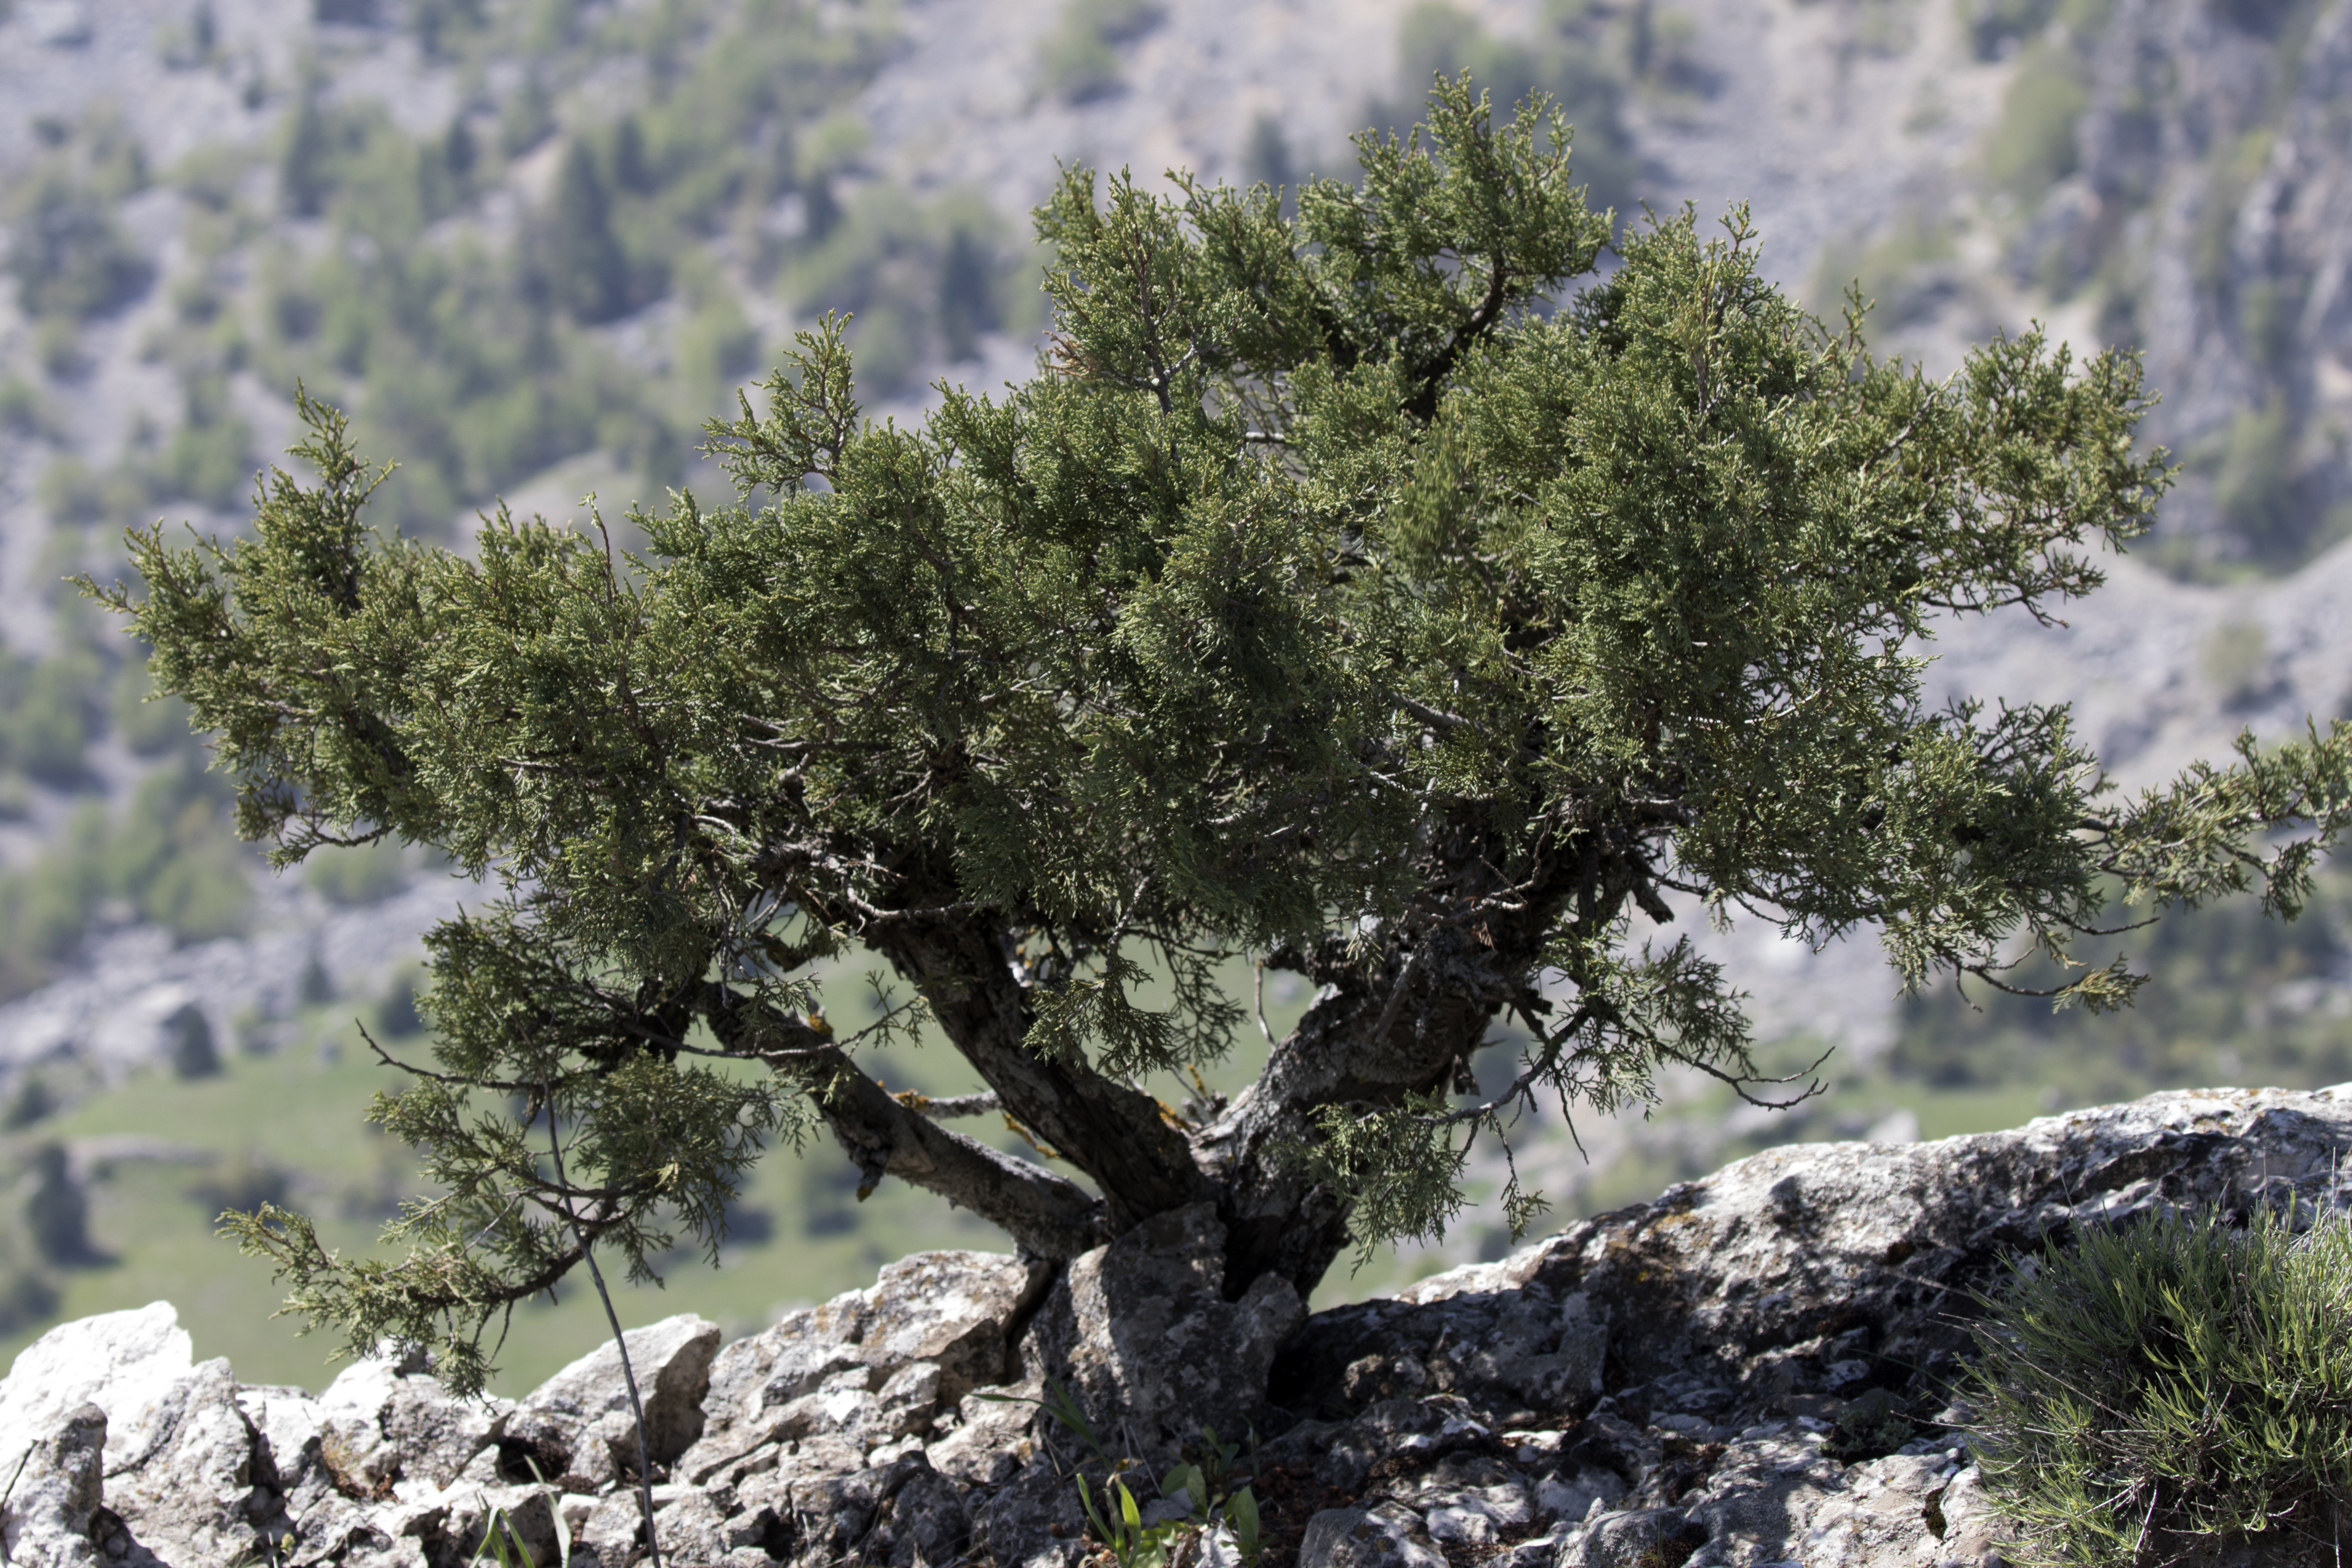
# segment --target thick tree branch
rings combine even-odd
[[[1184,1135],[1164,1119],[1157,1100],[1097,1072],[1081,1058],[1043,1058],[1026,1045],[1034,1011],[1026,988],[1003,956],[1000,929],[975,916],[941,914],[859,932],[920,991],[944,1032],[1000,1099],[1002,1108],[1095,1182],[1106,1197],[1114,1235],[1154,1214],[1214,1197],[1214,1187],[1194,1162]],[[919,907],[950,902],[908,887]]]
[[[785,1071],[801,1084],[861,1173],[861,1200],[887,1175],[893,1175],[947,1197],[1005,1229],[1026,1254],[1056,1260],[1073,1258],[1107,1239],[1104,1205],[1074,1182],[941,1126],[892,1095],[834,1047],[808,1044],[822,1038],[796,1020],[754,1014],[751,1006],[731,996],[709,1011],[712,1026],[724,1043],[753,1049],[793,1032],[807,1037]]]

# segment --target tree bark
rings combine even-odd
[[[1028,987],[1007,957],[1007,930],[1002,912],[939,913],[957,903],[952,876],[902,872],[898,900],[903,907],[884,916],[844,921],[920,993],[947,1037],[1032,1137],[1085,1173],[1102,1193],[1114,1236],[1155,1214],[1214,1198],[1214,1184],[1196,1164],[1185,1137],[1153,1098],[1096,1071],[1082,1058],[1042,1058],[1026,1043],[1035,1012]]]
[[[856,1067],[848,1055],[795,1020],[766,1019],[765,1034],[792,1039],[794,1054],[785,1070],[797,1079],[864,1179],[858,1195],[863,1199],[886,1173],[946,1196],[1004,1229],[1025,1255],[1065,1261],[1110,1238],[1105,1205],[1075,1182],[943,1126],[897,1099]],[[723,1042],[734,1047],[743,1040],[740,1010],[713,1012],[713,1023]]]
[[[1227,1290],[1235,1295],[1260,1274],[1275,1271],[1307,1296],[1349,1241],[1345,1203],[1298,1166],[1289,1151],[1316,1140],[1316,1114],[1326,1107],[1350,1104],[1397,1105],[1409,1094],[1438,1091],[1454,1081],[1481,1044],[1492,1009],[1463,996],[1446,994],[1429,950],[1451,944],[1439,932],[1395,953],[1374,982],[1355,974],[1336,982],[1274,1049],[1257,1080],[1198,1139],[1198,1146],[1220,1171],[1219,1212],[1227,1230]]]

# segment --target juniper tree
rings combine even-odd
[[[648,550],[499,511],[467,556],[373,533],[363,518],[375,482],[335,411],[304,401],[310,479],[266,475],[250,535],[226,543],[132,536],[142,590],[108,590],[237,782],[241,827],[289,864],[319,846],[394,838],[439,849],[499,891],[430,934],[432,1057],[371,1114],[422,1151],[437,1194],[409,1205],[382,1261],[331,1256],[299,1215],[266,1206],[233,1227],[291,1280],[293,1306],[365,1347],[385,1336],[437,1343],[459,1383],[482,1375],[481,1328],[605,1247],[644,1273],[680,1231],[715,1248],[733,1186],[769,1140],[828,1131],[871,1185],[895,1177],[976,1211],[1035,1258],[1065,1261],[1157,1213],[1206,1203],[1227,1228],[1229,1291],[1273,1270],[1307,1291],[1349,1244],[1438,1232],[1457,1211],[1467,1150],[1542,1100],[1611,1110],[1643,1101],[1672,1063],[1755,1086],[1740,1001],[1676,921],[1745,917],[1814,944],[1874,926],[1905,983],[1953,970],[1995,982],[2026,952],[2068,966],[2058,1002],[2119,1005],[2137,983],[2098,923],[2112,890],[2182,905],[2247,889],[2289,916],[2352,805],[2343,727],[2120,798],[2057,707],[1930,706],[1920,676],[1937,617],[2011,608],[2044,617],[2100,584],[2097,555],[2146,528],[2168,472],[2132,436],[2149,403],[2128,355],[2075,358],[2035,333],[1990,343],[1945,382],[1868,353],[1854,319],[1824,328],[1763,279],[1744,214],[1711,238],[1687,211],[1612,235],[1571,180],[1568,128],[1537,103],[1499,125],[1465,83],[1442,85],[1414,137],[1361,141],[1360,181],[1241,191],[1175,175],[1171,195],[1073,170],[1037,215],[1055,325],[1034,378],[993,398],[952,391],[913,429],[863,417],[839,321],[824,322],[711,438],[737,494],[634,515]],[[816,1009],[815,966],[853,949],[873,954],[989,1089],[950,1102],[886,1091]],[[1235,955],[1311,981],[1315,999],[1244,1093],[1171,1109],[1141,1081],[1225,1053],[1244,1011],[1217,984]],[[977,1110],[1014,1119],[1053,1158],[1013,1158],[950,1124]],[[1480,1053],[1517,1050],[1507,1089],[1478,1098]]]

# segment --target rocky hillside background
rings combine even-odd
[[[1351,131],[1406,123],[1431,70],[1468,68],[1505,100],[1541,87],[1567,104],[1595,196],[1620,208],[1751,203],[1769,270],[1822,310],[1858,276],[1879,343],[1943,374],[1969,343],[2040,318],[2077,345],[2137,344],[2166,399],[2154,426],[2185,467],[2158,532],[2064,628],[1996,622],[1948,628],[1935,679],[1950,691],[2076,702],[2086,731],[2127,784],[2352,706],[2352,489],[2346,478],[2345,94],[2352,0],[1350,0],[820,3],[761,0],[0,0],[0,1354],[61,1319],[172,1296],[207,1354],[228,1351],[247,1374],[317,1384],[317,1355],[265,1321],[273,1292],[208,1236],[222,1205],[289,1196],[359,1247],[412,1179],[406,1155],[357,1127],[381,1071],[351,1026],[415,1047],[415,934],[469,889],[396,852],[349,853],[275,879],[226,829],[223,791],[172,706],[148,703],[138,652],[92,619],[61,579],[117,571],[121,529],[157,519],[234,531],[252,474],[288,437],[295,384],[353,408],[367,449],[402,462],[378,502],[383,526],[461,544],[479,507],[586,519],[589,490],[625,544],[628,505],[717,479],[693,453],[697,427],[817,311],[848,310],[871,407],[911,418],[936,377],[985,385],[1026,374],[1042,321],[1025,216],[1063,160],[1281,183],[1346,167]],[[1945,994],[1902,1001],[1866,942],[1813,955],[1751,925],[1707,938],[1749,986],[1774,1061],[1799,1067],[1832,1044],[1830,1095],[1776,1117],[1676,1082],[1654,1120],[1529,1128],[1524,1152],[1563,1215],[1590,1214],[1787,1139],[1935,1136],[2190,1081],[2323,1085],[2352,1075],[2352,885],[2332,878],[2318,909],[2291,931],[2216,910],[2154,936],[2159,984],[2133,1015],[2094,1021]],[[719,1270],[631,1305],[640,1319],[688,1304],[746,1331],[920,1247],[993,1245],[988,1234],[896,1189],[858,1206],[824,1150],[763,1167]],[[1492,1215],[1474,1215],[1444,1249],[1372,1262],[1325,1289],[1339,1300],[1508,1246]],[[603,1334],[584,1301],[532,1320],[510,1364],[522,1389]],[[914,1053],[885,1076],[937,1093],[967,1087],[938,1053]],[[854,1018],[873,1001],[848,964],[832,1011]],[[1306,998],[1269,987],[1276,1029]]]

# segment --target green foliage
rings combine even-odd
[[[2289,553],[2305,521],[2298,509],[2294,456],[2298,431],[2287,400],[2274,395],[2258,406],[2235,412],[2221,435],[2213,479],[2214,500],[2225,521],[2260,554]]]
[[[2352,1494],[2352,1227],[2338,1212],[2321,1215],[2298,1237],[2286,1215],[2266,1211],[2235,1230],[2219,1215],[2162,1216],[2125,1227],[2088,1229],[2073,1247],[2046,1250],[1989,1299],[1967,1399],[1973,1407],[1972,1444],[1991,1493],[2025,1538],[2006,1552],[2021,1562],[2124,1566],[2179,1557],[2273,1531],[2325,1543]]]
[[[760,338],[730,290],[721,287],[711,289],[680,330],[677,349],[678,380],[707,406],[722,405],[755,363],[760,351]]]
[[[1121,85],[1119,47],[1158,25],[1161,8],[1151,0],[1065,0],[1055,26],[1039,41],[1037,59],[1040,85],[1049,94],[1075,105],[1117,92]]]
[[[466,556],[379,534],[365,515],[377,483],[341,415],[302,397],[308,480],[273,471],[247,536],[181,545],[152,527],[130,541],[142,591],[91,588],[152,645],[155,676],[217,734],[243,829],[288,865],[322,848],[398,839],[443,853],[503,891],[430,937],[434,1068],[373,1110],[436,1185],[387,1230],[395,1258],[352,1260],[274,1205],[228,1223],[349,1345],[437,1342],[454,1386],[479,1385],[487,1326],[603,1246],[642,1279],[681,1239],[714,1256],[743,1173],[768,1140],[825,1121],[856,1153],[863,1193],[891,1173],[924,1183],[1066,1258],[1111,1227],[1213,1194],[1271,1227],[1319,1226],[1283,1267],[1310,1288],[1348,1231],[1374,1241],[1444,1225],[1463,1147],[1544,1096],[1640,1105],[1670,1064],[1752,1081],[1740,1002],[1687,944],[1637,941],[1673,888],[1816,943],[1874,922],[1906,984],[1958,970],[1996,983],[2034,954],[2056,966],[2058,995],[2099,1010],[2128,1001],[2140,977],[2074,957],[2110,898],[2193,906],[2248,889],[2287,916],[2312,895],[2314,855],[2352,822],[2352,731],[2338,729],[2114,801],[2061,708],[1926,707],[1913,647],[1942,615],[2056,606],[2099,585],[2095,552],[2142,532],[2168,471],[2131,442],[2147,404],[2133,361],[2004,338],[1937,384],[1807,317],[1759,275],[1744,212],[1710,241],[1687,213],[1628,234],[1608,277],[1590,277],[1612,224],[1584,202],[1561,119],[1538,100],[1506,125],[1450,80],[1412,138],[1360,138],[1358,183],[1307,181],[1296,204],[1180,178],[1172,197],[1072,169],[1037,216],[1057,331],[1041,374],[996,400],[952,391],[914,428],[863,418],[844,323],[829,318],[711,439],[738,495],[632,515],[647,552],[499,512]],[[1133,1086],[1220,1056],[1240,1015],[1215,976],[1247,953],[1328,988],[1243,1109],[1271,1120],[1205,1131]],[[1100,1195],[939,1128],[860,1070],[852,1051],[905,1030],[921,1014]],[[817,1006],[816,967],[856,942],[884,952],[917,989],[860,1037],[838,1037]],[[1508,1086],[1468,1105],[1469,1061],[1507,1008],[1528,1030]],[[1139,1001],[1146,971],[1167,976],[1168,1006]]]
[[[862,383],[884,394],[903,389],[913,369],[933,353],[954,360],[970,356],[979,334],[1012,323],[1018,298],[1009,284],[1021,263],[987,209],[966,195],[953,195],[925,204],[895,186],[877,184],[862,190],[820,242],[787,265],[782,288],[800,310],[852,315],[856,321],[847,340],[856,354]]]
[[[0,429],[17,435],[55,435],[58,430],[47,404],[37,388],[20,377],[12,374],[0,378]]]
[[[152,280],[152,267],[115,224],[107,193],[83,167],[53,160],[17,187],[11,205],[6,268],[17,281],[19,307],[30,317],[72,321],[109,313],[135,299]]]
[[[2270,659],[2267,636],[2259,622],[2232,619],[2217,626],[2199,647],[2199,671],[2215,688],[2227,706],[2241,707],[2259,699],[2269,683]]]
[[[69,786],[85,782],[84,754],[94,727],[90,696],[100,672],[95,658],[84,652],[35,661],[0,648],[0,765],[54,785]]]
[[[229,508],[247,493],[256,475],[250,427],[229,409],[225,378],[216,371],[190,378],[185,384],[184,415],[153,461],[146,467],[147,489],[153,500],[180,500],[215,509]]]
[[[418,993],[425,979],[421,972],[405,970],[395,975],[376,1009],[375,1030],[384,1040],[395,1042],[412,1037],[422,1032],[425,1026],[423,1016],[418,1004]]]
[[[153,279],[152,266],[128,239],[113,218],[112,205],[143,187],[148,180],[143,150],[127,121],[111,107],[100,106],[73,124],[44,117],[34,127],[43,148],[12,189],[5,216],[10,230],[5,268],[16,279],[20,309],[38,322],[47,340],[41,356],[54,373],[68,370],[72,332],[80,321],[115,311],[142,293]]]
[[[490,1508],[485,1520],[482,1539],[468,1559],[467,1568],[485,1563],[496,1564],[496,1568],[537,1568],[535,1556],[502,1508]]]
[[[1262,184],[1282,188],[1292,185],[1300,174],[1281,122],[1270,114],[1261,113],[1254,118],[1242,153],[1242,174],[1244,183],[1252,185]]]
[[[1186,1547],[1212,1532],[1223,1532],[1244,1563],[1256,1563],[1265,1546],[1258,1506],[1246,1479],[1236,1479],[1234,1462],[1241,1451],[1238,1445],[1222,1441],[1213,1426],[1203,1425],[1198,1441],[1185,1446],[1186,1456],[1155,1483],[1162,1503],[1182,1499],[1184,1510],[1146,1526],[1129,1477],[1150,1478],[1132,1458],[1113,1458],[1067,1390],[1049,1377],[1039,1408],[1077,1441],[1103,1473],[1098,1493],[1081,1467],[1071,1473],[1093,1536],[1120,1568],[1160,1568],[1182,1558]]]
[[[255,164],[253,149],[223,141],[210,141],[180,155],[182,159],[169,169],[169,179],[182,195],[210,212],[225,212],[237,198],[237,185],[245,183],[245,172]]]
[[[70,954],[102,905],[118,900],[124,913],[160,924],[182,941],[202,940],[241,931],[251,895],[251,861],[225,822],[226,784],[184,753],[147,776],[118,822],[94,800],[79,808],[31,863],[0,875],[0,997],[20,994],[50,978],[51,965]]]
[[[198,771],[194,761],[184,761],[152,773],[137,788],[124,820],[109,835],[100,849],[99,869],[107,893],[130,900],[139,914],[190,942],[241,931],[251,899],[250,859],[223,821],[226,790],[215,775]]]
[[[567,23],[501,107],[500,152],[520,156],[553,134],[553,91],[565,77],[611,55],[636,55],[654,66],[647,102],[607,123],[568,133],[547,201],[528,216],[517,244],[493,244],[472,224],[428,235],[437,219],[470,215],[492,153],[462,117],[435,135],[409,138],[374,104],[331,102],[310,89],[290,115],[279,175],[289,207],[325,221],[337,239],[320,251],[263,253],[257,368],[274,384],[305,384],[364,406],[361,432],[373,446],[403,453],[403,469],[383,493],[381,510],[410,532],[438,538],[463,511],[559,461],[599,447],[658,487],[679,479],[692,429],[756,352],[739,308],[697,282],[713,270],[680,241],[730,229],[762,235],[767,206],[800,188],[815,212],[839,169],[821,159],[803,172],[802,145],[824,142],[827,114],[864,85],[879,56],[883,30],[862,13],[830,21],[793,0],[727,7],[688,2],[600,20],[594,37]],[[646,383],[579,326],[607,321],[658,298],[682,268],[698,305],[669,384]],[[887,264],[887,282],[856,288],[880,330],[920,353],[934,346],[941,252],[929,249],[923,264]],[[484,47],[512,18],[488,18],[476,6],[443,6],[432,21],[437,47]],[[760,269],[784,259],[772,251],[754,260]]]
[[[502,258],[468,244],[447,249],[381,247],[365,258],[334,254],[307,268],[277,268],[270,317],[278,331],[264,363],[290,380],[297,374],[329,385],[366,383],[370,429],[410,454],[399,481],[386,496],[397,521],[414,531],[437,536],[471,497],[493,494],[562,458],[594,447],[608,423],[643,442],[659,441],[664,422],[642,404],[619,364],[590,339],[551,329],[547,306],[532,303],[524,278]]]
[[[1137,1501],[1122,1478],[1114,1476],[1105,1482],[1098,1508],[1097,1495],[1082,1472],[1074,1477],[1094,1538],[1104,1545],[1118,1568],[1165,1568],[1180,1537],[1188,1532],[1177,1521],[1164,1521],[1149,1526],[1143,1525]]]
[[[2058,1103],[2088,1104],[2128,1099],[2160,1089],[2240,1082],[2315,1089],[2352,1079],[2352,1037],[2326,1005],[2330,987],[2352,953],[2352,880],[2340,867],[2321,872],[2311,908],[2292,925],[2264,920],[2257,910],[2234,903],[2176,911],[2130,937],[2137,961],[2153,977],[2127,1011],[2095,1014],[1979,985],[1940,985],[1903,1001],[1900,1032],[1885,1060],[1896,1077],[1954,1090],[2024,1084],[2042,1089]],[[2047,964],[2035,964],[2010,977],[2028,988],[2048,988],[2066,977]],[[2123,927],[2150,911],[2112,907],[2106,924]]]
[[[250,426],[228,406],[226,377],[217,365],[197,365],[184,379],[184,417],[165,439],[145,421],[134,422],[125,451],[112,466],[100,473],[69,452],[54,458],[43,471],[36,495],[54,521],[73,525],[110,523],[124,527],[151,521],[157,506],[177,501],[223,510],[247,494],[255,475]]]
[[[1905,209],[1861,247],[1827,247],[1813,286],[1816,299],[1837,300],[1851,287],[1870,303],[1872,327],[1896,330],[1925,318],[1941,303],[1950,286],[1948,276],[1939,266],[1954,256],[1953,237],[1948,227],[1916,210]]]
[[[568,144],[559,167],[545,233],[545,283],[558,307],[584,323],[604,322],[626,311],[631,297],[630,268],[613,230],[610,195],[592,151],[580,141]]]
[[[13,1204],[7,1213],[0,1213],[0,1331],[16,1331],[31,1325],[41,1324],[54,1316],[59,1298],[58,1275],[43,1255],[31,1216]]]
[[[349,848],[325,848],[310,858],[303,868],[306,883],[332,904],[353,906],[377,901],[397,890],[406,880],[404,857],[398,842],[379,842]]]
[[[2036,201],[2053,184],[2074,172],[2079,159],[2074,123],[2090,100],[2082,76],[2082,66],[2064,47],[2040,47],[2018,68],[2004,98],[2001,114],[1986,143],[1986,172],[1995,185],[2025,205]]]
[[[1468,74],[1502,104],[1518,103],[1537,93],[1547,94],[1575,132],[1576,169],[1586,184],[1591,206],[1622,210],[1631,206],[1634,158],[1630,134],[1623,124],[1622,83],[1664,65],[1650,58],[1652,5],[1553,5],[1532,37],[1525,42],[1492,37],[1473,16],[1442,0],[1419,0],[1400,24],[1400,74],[1406,94],[1404,106],[1375,105],[1375,122],[1402,123],[1434,78]]]
[[[553,103],[540,69],[527,68],[520,87],[501,104],[498,131],[499,149],[509,158],[524,156],[547,140],[557,130]]]
[[[1958,6],[1978,58],[1990,61],[2040,34],[2056,9],[2055,0],[1958,0]]]

